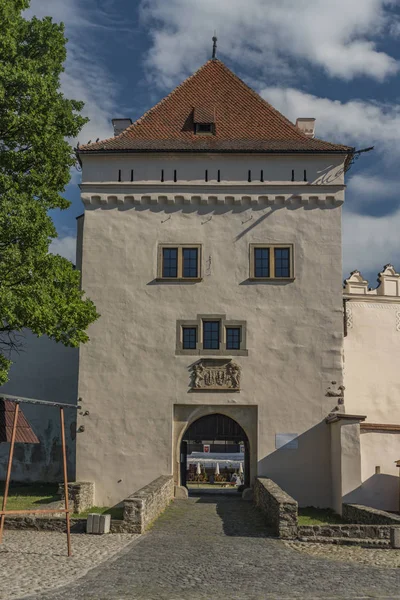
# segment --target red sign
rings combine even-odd
[[[203,452],[206,453],[210,453],[210,445],[203,445]]]

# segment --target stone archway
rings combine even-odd
[[[176,486],[180,486],[181,482],[180,466],[181,462],[181,443],[184,438],[185,434],[194,423],[206,415],[222,415],[228,417],[237,424],[240,429],[244,432],[245,436],[247,462],[246,469],[248,474],[247,481],[247,485],[253,485],[254,479],[257,473],[257,406],[251,406],[204,405],[199,406],[186,405],[174,405],[174,412],[173,443],[174,452],[173,461],[173,473]]]

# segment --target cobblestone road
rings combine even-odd
[[[175,501],[155,524],[151,531],[108,562],[93,570],[73,585],[50,594],[31,597],[37,600],[144,600],[180,600],[191,598],[202,600],[213,600],[320,599],[400,598],[400,569],[383,568],[334,561],[305,554],[294,550],[278,540],[267,537],[262,517],[256,508],[238,498],[220,496]]]

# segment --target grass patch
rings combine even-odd
[[[298,525],[312,525],[335,524],[343,524],[344,522],[339,514],[335,513],[332,509],[326,508],[326,509],[311,507],[307,507],[303,508],[298,508]]]
[[[110,514],[112,519],[123,520],[123,507],[111,507],[113,508],[105,507],[100,507],[94,506],[81,513],[77,514],[70,515],[74,518],[86,518],[90,513],[105,514]]]
[[[57,495],[58,483],[15,483],[11,482],[9,488],[6,510],[23,510],[33,508],[45,508],[43,505],[59,500],[61,498]],[[4,482],[0,482],[0,506],[2,505],[5,485]]]

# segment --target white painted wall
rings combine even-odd
[[[380,425],[376,431],[361,431],[361,446],[362,485],[355,493],[355,502],[385,510],[399,510],[399,483],[398,470],[393,462],[400,460],[400,431],[384,431],[384,425],[400,425],[400,381],[398,367],[400,352],[400,277],[392,266],[385,268],[379,276],[380,284],[376,289],[371,290],[368,284],[357,271],[346,281],[346,312],[347,334],[344,340],[345,360],[344,372],[346,409],[349,413],[365,415],[367,423]],[[380,474],[375,474],[375,467],[380,467]]]
[[[325,418],[335,405],[335,399],[325,395],[331,381],[342,382],[341,206],[315,203],[271,206],[179,204],[156,204],[92,205],[86,209],[83,236],[82,286],[96,304],[101,317],[90,329],[91,342],[81,349],[79,393],[90,415],[81,419],[86,431],[78,436],[78,479],[96,482],[96,504],[114,504],[161,474],[172,474],[175,449],[172,442],[174,405],[234,405],[258,407],[257,466],[259,475],[269,475],[302,505],[330,506],[331,500],[330,437]],[[226,314],[228,319],[247,320],[248,357],[236,357],[242,368],[242,391],[238,394],[205,392],[198,394],[189,392],[189,367],[194,357],[175,355],[176,320],[195,318],[199,313]],[[194,284],[159,283],[155,281],[157,270],[157,248],[159,243],[198,243],[203,245],[204,281]],[[282,283],[249,283],[249,243],[294,243],[295,253],[295,281]],[[83,177],[86,182],[97,176],[103,181],[111,176],[104,171],[116,160],[84,156]],[[266,172],[286,173],[289,164],[316,166],[313,158],[283,159],[262,158]],[[298,450],[275,449],[275,433],[299,433]],[[234,173],[242,173],[255,158],[228,157]],[[328,171],[333,159],[326,157],[324,162],[318,158],[319,167]],[[92,184],[91,191],[102,195],[103,186]],[[293,193],[302,195],[302,187],[293,185]],[[110,193],[118,194],[118,185],[109,186]],[[154,186],[149,183],[147,188],[150,195]],[[235,180],[229,188],[234,193]]]
[[[342,156],[309,156],[305,155],[295,156],[236,155],[204,154],[199,155],[187,154],[138,154],[132,153],[117,155],[108,154],[99,156],[82,155],[84,165],[81,182],[118,182],[120,169],[122,183],[131,182],[131,170],[134,169],[134,182],[145,182],[160,183],[162,169],[166,186],[174,181],[174,169],[177,173],[177,183],[190,182],[194,185],[205,182],[205,170],[208,170],[208,181],[215,184],[220,169],[221,183],[248,182],[248,171],[251,170],[252,182],[260,182],[262,169],[265,182],[291,182],[292,170],[296,171],[294,185],[304,184],[304,170],[306,170],[307,182],[317,185],[343,184],[344,178]]]
[[[381,424],[385,423],[400,424],[400,381],[398,367],[400,352],[400,299],[376,296],[365,300],[358,298],[348,300],[347,305],[347,335],[344,340],[345,360],[344,375],[346,391],[345,396],[346,411],[350,413],[366,415],[368,422]],[[400,447],[398,454],[400,459]]]
[[[398,511],[400,508],[400,469],[395,465],[394,461],[399,460],[400,454],[400,432],[368,432],[366,431],[361,433],[362,473],[362,503],[378,509],[393,511]],[[375,474],[375,467],[380,467],[380,474]]]

